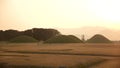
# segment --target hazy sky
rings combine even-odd
[[[99,27],[103,27],[107,28],[120,30],[120,0],[0,0],[0,29],[4,30],[8,29],[12,29],[23,30],[32,28],[36,27],[41,28],[75,28],[80,28],[88,26]]]

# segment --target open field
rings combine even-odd
[[[53,68],[120,68],[120,44],[81,44],[77,43],[65,44],[53,44],[31,43],[27,44],[29,43],[23,44],[25,43],[15,44],[16,43],[9,44],[3,43],[1,44],[0,45],[0,66],[1,66],[0,68],[19,68]]]

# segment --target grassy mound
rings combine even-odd
[[[26,43],[37,42],[37,40],[29,36],[21,35],[23,36],[19,36],[10,40],[9,42],[16,43]]]
[[[88,43],[111,43],[111,41],[102,35],[98,34],[96,34],[96,35],[86,41]]]
[[[51,38],[44,42],[45,43],[82,43],[82,41],[78,38],[72,35],[58,35],[60,36],[56,36]]]

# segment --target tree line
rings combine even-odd
[[[54,29],[50,29],[38,28],[31,28],[33,29],[28,29],[24,31],[20,31],[11,29],[3,31],[4,30],[0,30],[0,41],[9,41],[9,40],[18,36],[25,35],[30,36],[40,41],[44,41],[54,36],[59,35],[60,35],[60,32],[58,30]]]

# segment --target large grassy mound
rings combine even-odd
[[[26,43],[37,42],[37,40],[32,37],[23,35],[21,36],[19,36],[10,40],[9,42],[18,43]]]
[[[82,41],[78,38],[72,35],[58,35],[60,36],[56,36],[51,38],[44,42],[45,43],[82,43]]]
[[[111,41],[102,35],[98,34],[96,34],[96,35],[86,41],[88,43],[111,43]]]

